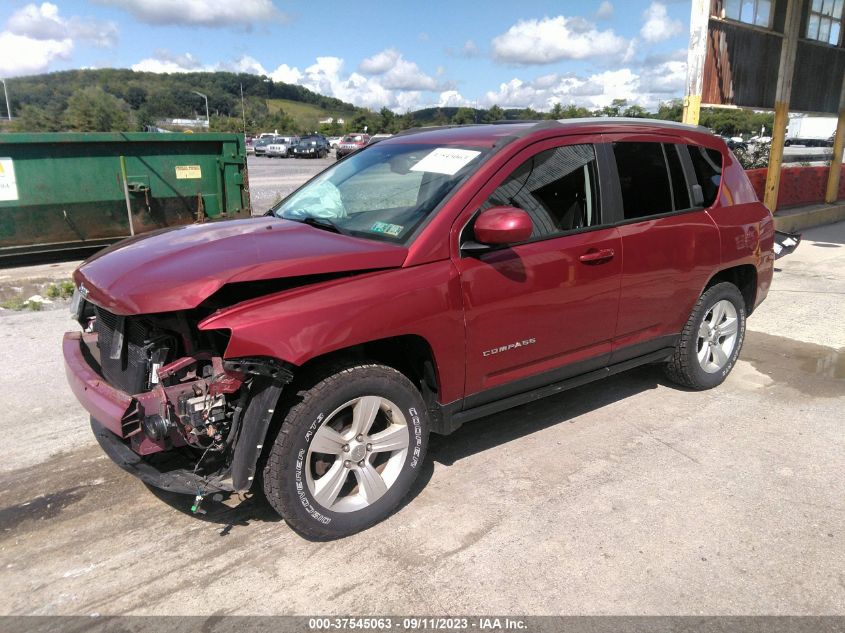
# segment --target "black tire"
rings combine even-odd
[[[735,285],[726,281],[712,286],[703,293],[696,304],[682,332],[671,357],[664,368],[668,378],[679,385],[698,390],[706,390],[717,386],[723,382],[732,369],[740,353],[745,336],[746,322],[746,308],[744,298]],[[706,372],[698,358],[699,348],[699,331],[706,316],[717,303],[724,300],[729,301],[734,307],[737,317],[737,333],[732,352],[727,357],[727,363],[716,371]]]
[[[296,395],[297,402],[287,410],[266,461],[262,475],[264,493],[268,501],[293,529],[306,538],[317,540],[328,540],[344,537],[365,529],[385,519],[397,508],[408,493],[422,468],[428,442],[429,422],[424,402],[419,392],[404,375],[392,368],[374,364],[359,364],[340,369],[332,369],[310,381]],[[353,511],[333,511],[317,502],[310,488],[315,480],[314,460],[309,459],[309,449],[318,432],[327,422],[339,431],[343,423],[338,409],[354,399],[370,395],[389,400],[401,412],[409,434],[407,451],[394,480],[383,494],[370,504]],[[361,472],[353,465],[343,489],[353,486],[348,496],[359,499],[364,489],[359,483]],[[390,420],[383,411],[379,410],[373,428]],[[373,452],[358,464],[371,459],[374,463],[380,456],[395,454]],[[316,463],[324,468],[323,477],[334,464]],[[350,463],[344,459],[338,466]],[[346,497],[342,492],[336,498]]]

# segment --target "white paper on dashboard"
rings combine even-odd
[[[448,175],[453,175],[479,155],[482,152],[471,150],[448,148],[437,148],[432,151],[424,158],[409,169],[412,171],[418,171],[436,173]]]

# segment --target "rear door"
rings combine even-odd
[[[605,223],[600,189],[601,169],[591,137],[566,141],[558,139],[537,144],[514,157],[469,205],[468,213],[498,205],[517,206],[531,215],[534,231],[527,242],[483,252],[460,252],[455,262],[460,274],[466,322],[467,354],[465,409],[604,366],[609,358],[617,314],[621,270],[620,241],[617,229]],[[473,240],[472,221],[467,213],[459,222],[459,239],[465,243]]]
[[[609,162],[616,171],[618,185],[609,210],[617,219],[623,257],[619,312],[611,362],[619,362],[673,345],[677,334],[681,331],[702,289],[720,262],[719,231],[706,211],[700,188],[692,188],[696,183],[687,146],[670,137],[615,135],[605,137],[610,143],[605,146],[611,155]]]

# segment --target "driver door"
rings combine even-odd
[[[600,183],[603,173],[593,144],[576,139],[564,145],[560,139],[543,142],[515,156],[492,182],[479,192],[467,211],[506,205],[524,209],[532,219],[533,231],[529,241],[484,251],[461,250],[457,260],[465,312],[467,353],[464,409],[477,406],[605,366],[609,360],[619,304],[622,256],[619,230],[603,223]],[[460,238],[462,244],[474,240],[471,217],[463,217]]]

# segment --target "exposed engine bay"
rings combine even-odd
[[[277,399],[282,387],[292,376],[291,371],[273,358],[222,359],[228,338],[225,332],[216,331],[202,332],[196,326],[198,317],[184,312],[126,316],[116,315],[79,298],[75,303],[75,314],[84,331],[83,350],[92,366],[108,384],[132,397],[132,404],[122,418],[119,430],[111,428],[136,455],[145,457],[166,451],[181,456],[183,465],[196,478],[198,490],[246,490],[251,485],[261,445],[251,439],[256,430],[265,433],[272,417],[272,409],[264,404],[264,400]],[[250,432],[243,432],[244,419],[249,419]],[[248,444],[238,447],[242,439]]]

